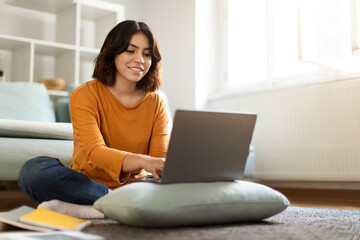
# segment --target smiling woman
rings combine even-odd
[[[109,33],[95,62],[94,80],[85,83],[74,90],[70,97],[70,109],[74,133],[74,147],[73,158],[69,168],[63,166],[57,159],[50,157],[36,157],[25,163],[20,172],[19,179],[20,188],[33,199],[42,202],[38,207],[45,208],[81,218],[101,218],[105,216],[91,206],[95,201],[109,192],[126,184],[120,181],[121,178],[135,177],[140,174],[150,172],[156,179],[163,169],[169,138],[169,120],[165,103],[161,97],[155,92],[161,86],[160,65],[161,56],[155,39],[150,29],[145,23],[133,21],[124,21],[115,26]]]
[[[150,29],[146,24],[139,22],[128,28],[122,25],[117,25],[114,29],[110,31],[106,39],[99,55],[96,60],[95,71],[94,69],[93,77],[99,80],[109,86],[113,85],[115,81],[114,75],[116,72],[118,66],[115,67],[116,61],[113,61],[115,57],[123,59],[134,54],[135,56],[139,54],[143,57],[142,61],[150,64],[148,72],[144,71],[146,73],[145,77],[136,83],[137,87],[146,91],[153,91],[157,89],[161,86],[162,82],[160,71],[160,64],[161,57],[157,42]],[[135,66],[136,68],[140,64],[136,61]],[[128,67],[134,67],[134,66],[128,64]]]

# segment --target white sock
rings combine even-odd
[[[105,218],[104,214],[97,210],[91,205],[82,205],[65,202],[58,200],[50,200],[52,201],[42,202],[39,206],[38,204],[38,208],[44,208],[50,210],[67,215],[71,216],[85,219],[96,218]]]

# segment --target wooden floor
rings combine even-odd
[[[332,209],[355,210],[360,210],[360,190],[343,190],[313,189],[297,189],[281,188],[277,188],[277,190],[285,195],[289,200],[292,206],[304,207],[327,208]]]
[[[20,190],[18,186],[16,181],[5,181],[7,182],[2,181],[1,183],[0,181],[0,212],[2,212],[10,210],[18,207],[24,205],[31,207],[35,207],[39,204],[38,202],[31,199]]]
[[[322,208],[341,209],[352,210],[360,210],[360,190],[336,190],[314,189],[301,189],[279,188],[274,188],[285,195],[289,200],[292,206]],[[16,182],[2,182],[0,185],[0,212],[7,211],[23,205],[26,205],[31,207],[35,207],[39,204],[22,193],[19,189]]]

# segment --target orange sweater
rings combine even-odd
[[[143,99],[135,106],[131,107],[127,107],[120,103],[100,81],[96,80],[92,80],[83,84],[75,90],[70,97],[70,112],[72,116],[74,145],[73,159],[70,165],[71,168],[84,174],[97,181],[107,185],[110,189],[114,189],[124,184],[119,181],[120,177],[127,177],[131,173],[121,173],[123,158],[130,152],[133,153],[146,154],[155,157],[165,157],[168,145],[169,138],[168,125],[169,121],[164,102],[156,93],[147,93]]]

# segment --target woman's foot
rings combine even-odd
[[[67,215],[71,216],[85,219],[96,218],[105,218],[104,214],[97,210],[91,205],[82,205],[65,202],[58,200],[51,200],[46,202],[42,202],[38,207],[39,208],[44,208],[50,210]]]

